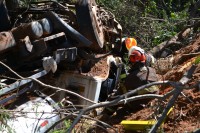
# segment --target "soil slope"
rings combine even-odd
[[[170,133],[175,132],[173,133],[191,132],[195,131],[200,128],[200,88],[199,87],[188,90],[184,90],[183,93],[186,97],[180,95],[174,106],[174,108],[167,118],[162,129],[166,133]],[[177,51],[176,51],[174,55],[169,58],[173,59],[167,62],[159,64],[159,68],[163,66],[169,69],[165,69],[165,72],[159,75],[161,80],[179,81],[183,75],[191,66],[194,61],[200,54],[190,54],[193,53],[198,53],[200,50],[200,36],[196,38],[196,39],[186,46]],[[147,105],[141,105],[141,109],[136,109],[134,104],[132,104],[132,107],[126,107],[118,109],[117,113],[112,116],[107,122],[112,125],[118,132],[123,133],[132,133],[135,131],[129,131],[124,129],[124,127],[119,123],[123,120],[145,120],[153,118],[156,114],[153,108],[157,103],[154,99]],[[187,85],[190,86],[196,84],[200,79],[200,64],[198,64],[196,69],[191,80]],[[170,87],[161,87],[160,94],[164,94],[174,88]],[[158,104],[163,104],[164,108],[168,101],[163,102]],[[139,132],[144,132],[143,130]],[[157,69],[157,71],[159,70],[161,69]]]

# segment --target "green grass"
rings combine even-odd
[[[199,56],[195,59],[194,64],[196,65],[200,63],[200,56]]]
[[[61,129],[57,129],[51,132],[52,133],[66,133],[68,128],[71,126],[72,122],[71,120],[65,120],[64,123],[63,127]]]

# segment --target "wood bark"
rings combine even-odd
[[[198,34],[198,29],[200,26],[200,20],[199,22],[192,24],[194,25],[189,25],[187,26],[181,31],[173,37],[170,39],[161,43],[155,47],[150,51],[155,57],[160,58],[163,51],[167,48],[173,45],[180,45],[184,44],[183,42],[188,39],[189,39],[188,37],[191,32],[193,32],[193,34]]]

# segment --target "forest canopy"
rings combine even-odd
[[[123,32],[124,36],[132,36],[136,37],[139,43],[147,48],[151,48],[172,37],[179,32],[184,28],[189,25],[191,25],[199,21],[200,11],[200,0],[147,0],[149,1],[143,0],[97,0],[98,4],[106,8],[112,12],[123,27]]]

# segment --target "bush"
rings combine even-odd
[[[183,26],[187,24],[188,14],[188,10],[190,2],[184,1],[169,0],[164,3],[158,0],[147,1],[141,0],[142,1],[124,0],[97,0],[98,3],[109,10],[114,13],[118,21],[119,21],[123,28],[123,35],[126,36],[132,36],[136,38],[138,42],[138,44],[148,49],[153,47],[170,38],[173,36],[183,28]]]

